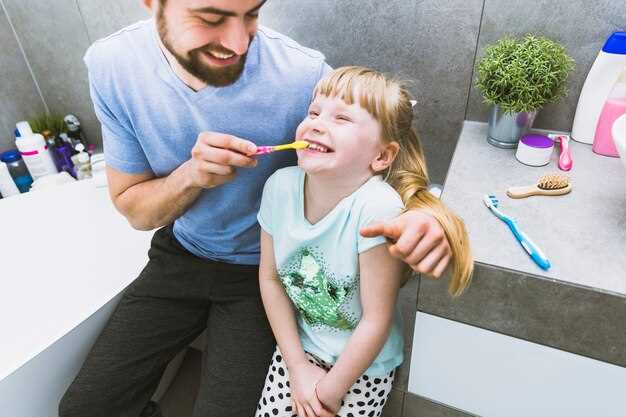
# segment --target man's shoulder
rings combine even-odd
[[[115,32],[103,38],[96,40],[87,50],[84,56],[84,61],[92,77],[108,72],[114,71],[117,68],[121,68],[126,66],[131,67],[146,54],[150,53],[151,26],[154,22],[150,19],[134,23]]]
[[[266,67],[271,66],[275,72],[289,75],[292,80],[302,76],[306,81],[316,83],[324,72],[326,64],[324,55],[320,51],[303,46],[294,40],[287,36],[264,26],[260,26],[257,33],[259,40],[261,59]]]
[[[289,37],[265,26],[259,26],[258,33],[261,39],[268,45],[289,56],[302,60],[309,60],[318,63],[325,60],[325,56],[320,52],[314,49],[306,47]]]

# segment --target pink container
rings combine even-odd
[[[614,123],[618,118],[626,113],[626,67],[622,72],[611,92],[600,114],[597,125],[592,149],[595,153],[606,156],[619,157],[614,141],[611,130]]]
[[[626,99],[622,100],[607,100],[601,113],[596,130],[593,146],[592,148],[594,152],[606,156],[619,157],[614,142],[611,131],[614,122],[621,116],[626,113]]]

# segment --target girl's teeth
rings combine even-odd
[[[329,150],[327,148],[320,145],[314,144],[312,142],[309,146],[309,148],[310,148],[317,151],[325,153]]]

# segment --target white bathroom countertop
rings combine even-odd
[[[91,179],[64,185],[57,188],[32,192],[0,200],[0,333],[0,380],[5,378],[79,325],[117,295],[135,279],[147,261],[147,253],[153,232],[143,232],[132,229],[124,217],[116,211],[110,200],[107,188],[96,188]]]

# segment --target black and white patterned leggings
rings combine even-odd
[[[349,390],[343,400],[341,408],[337,413],[337,417],[379,417],[391,391],[395,371],[391,371],[387,376],[375,377],[362,375]],[[293,404],[287,367],[278,348],[276,348],[266,378],[264,387],[257,408],[256,417],[298,417]],[[306,352],[307,357],[311,363],[328,371],[333,366]]]

